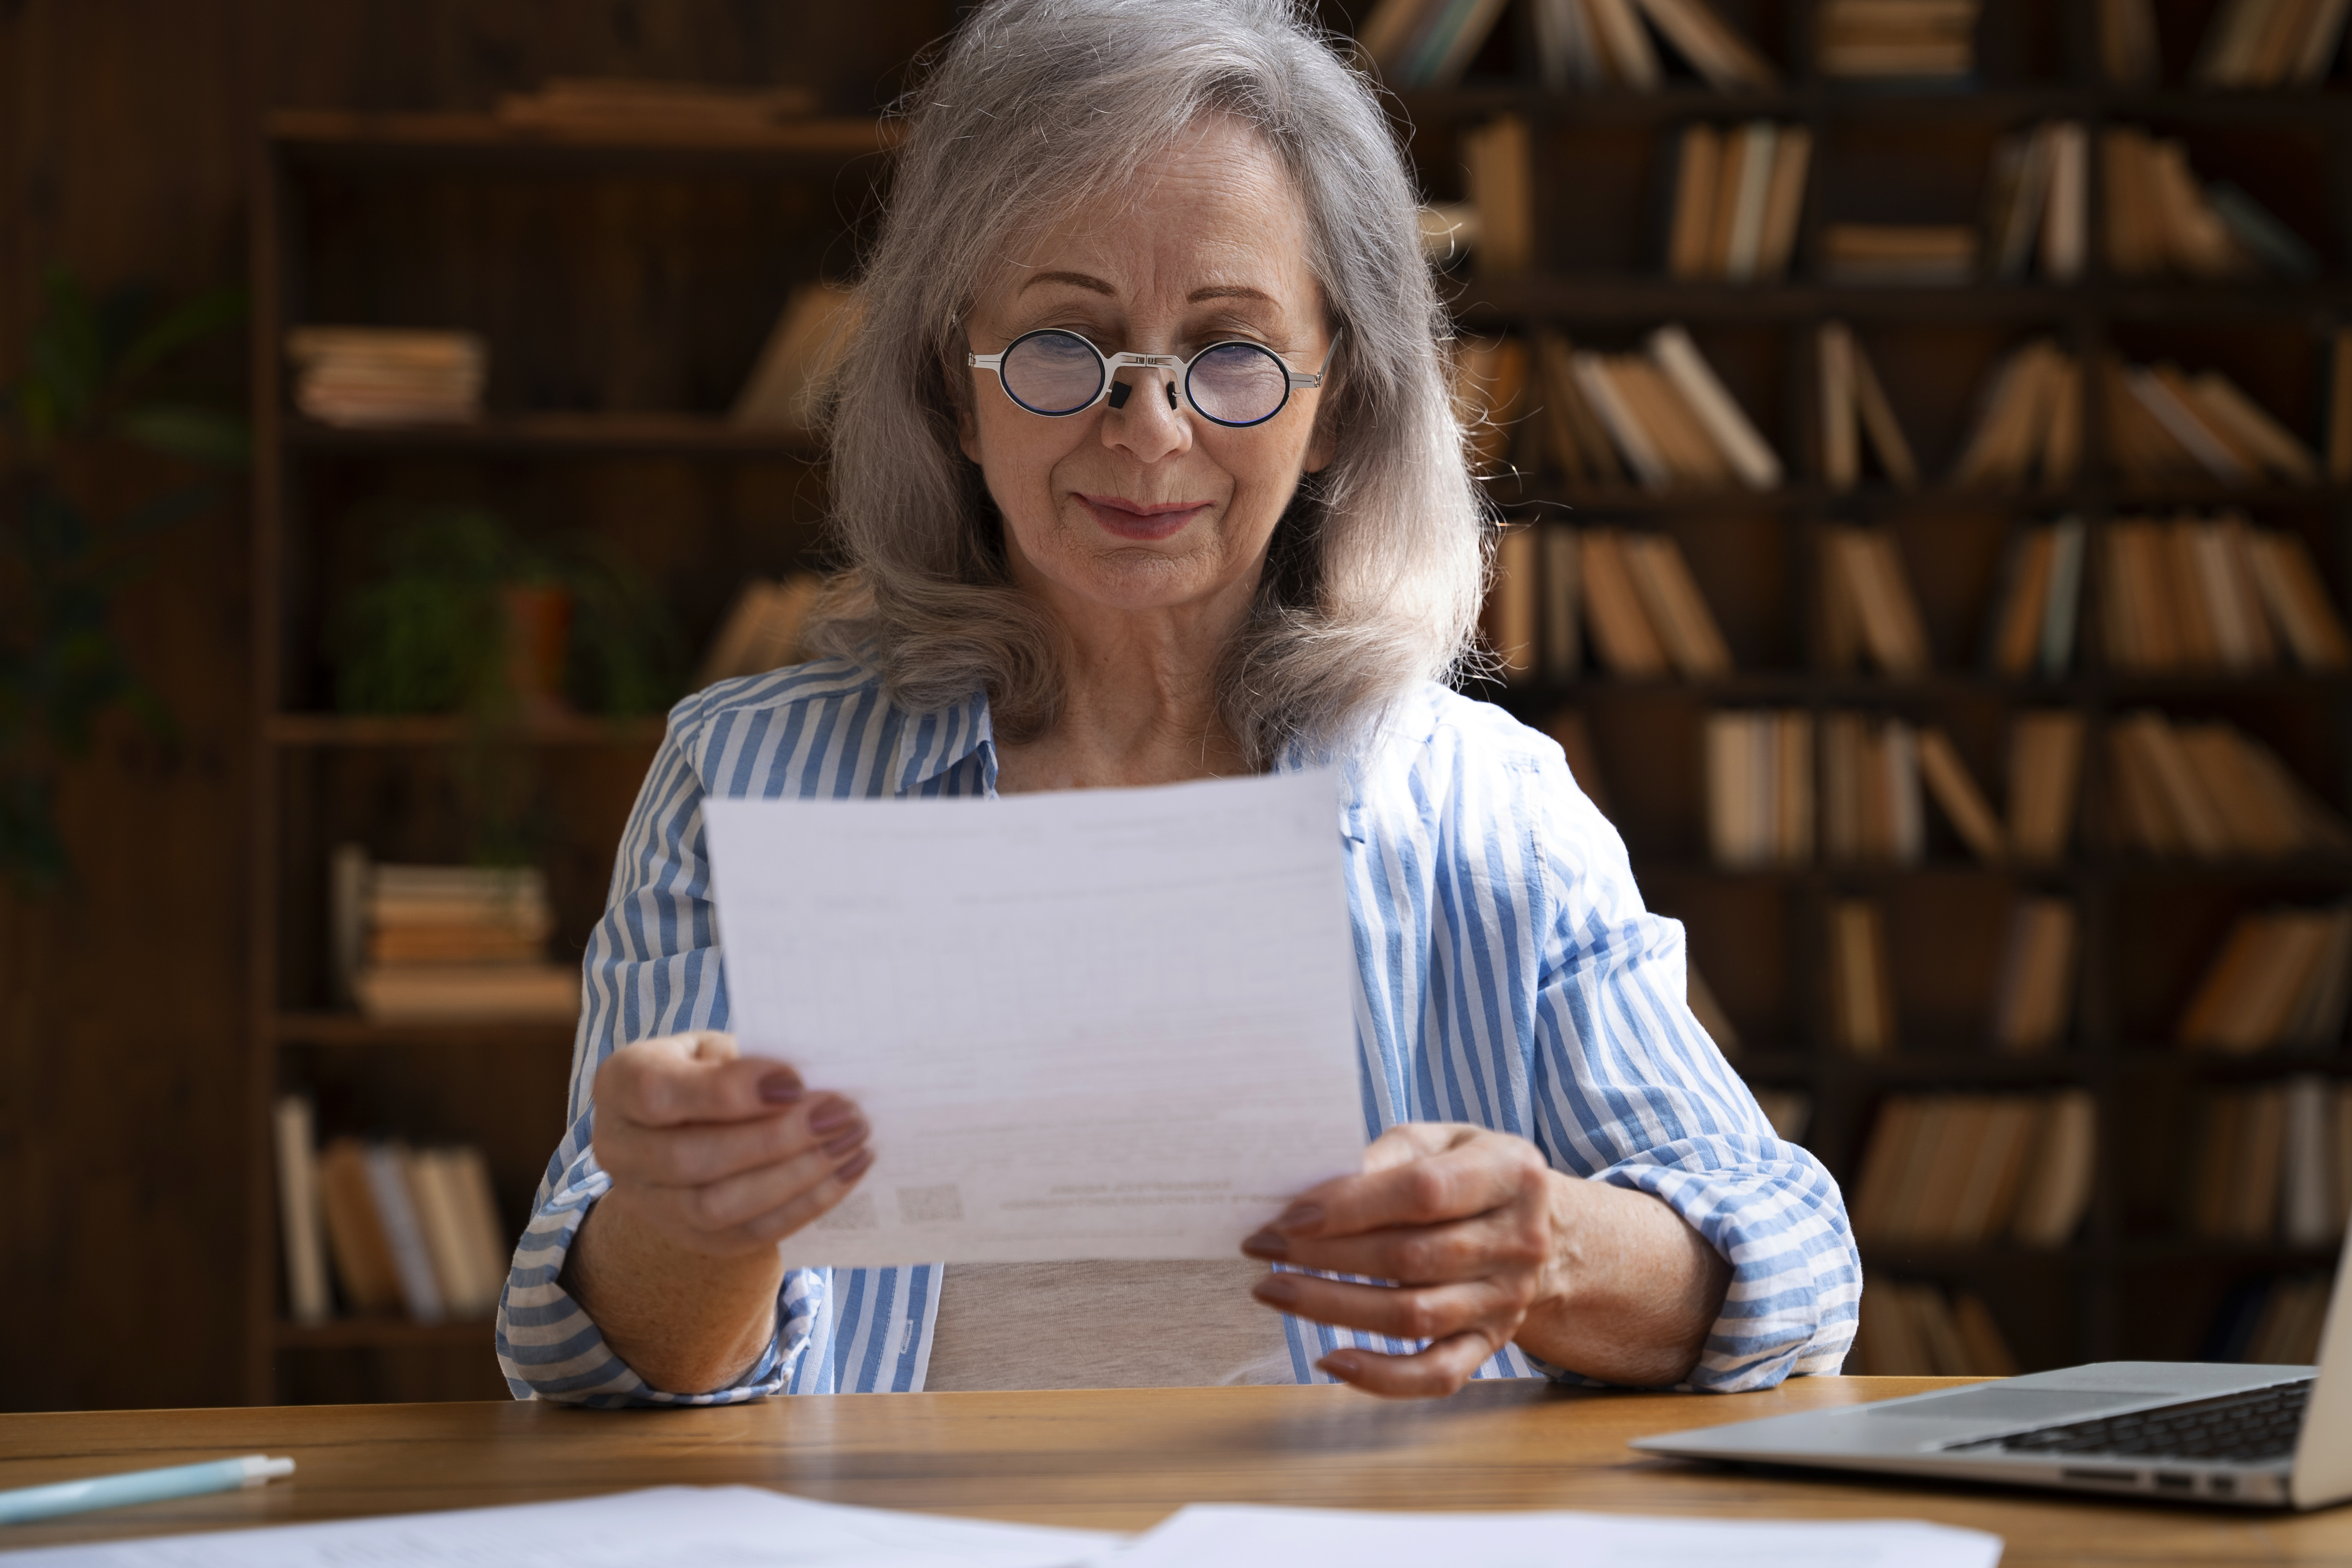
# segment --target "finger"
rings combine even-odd
[[[862,1127],[833,1148],[812,1149],[799,1156],[712,1183],[693,1186],[634,1185],[631,1199],[659,1223],[698,1247],[726,1242],[739,1228],[820,1190],[849,1164],[867,1155]]]
[[[1258,1281],[1252,1292],[1258,1300],[1305,1319],[1406,1340],[1438,1341],[1477,1328],[1499,1328],[1498,1339],[1507,1340],[1525,1313],[1526,1293],[1500,1281],[1476,1280],[1427,1287],[1395,1289],[1326,1279],[1295,1273],[1274,1273]]]
[[[807,1226],[833,1209],[852,1192],[874,1161],[874,1152],[863,1148],[834,1172],[826,1181],[739,1227],[746,1237],[770,1245]]]
[[[1523,1140],[1488,1135],[1465,1141],[1443,1152],[1360,1175],[1339,1178],[1303,1194],[1269,1228],[1296,1243],[1301,1238],[1354,1235],[1388,1226],[1432,1225],[1482,1214],[1513,1201],[1541,1166],[1541,1154]]]
[[[1348,1237],[1290,1239],[1268,1229],[1245,1240],[1243,1253],[1256,1259],[1291,1263],[1305,1268],[1397,1281],[1408,1285],[1435,1284],[1541,1268],[1550,1261],[1551,1237],[1539,1212],[1528,1205],[1515,1203],[1470,1219],[1426,1226],[1391,1227]]]
[[[804,1090],[798,1074],[788,1065],[771,1058],[737,1057],[731,1037],[708,1031],[635,1043],[614,1051],[598,1069],[594,1091],[598,1114],[622,1118],[644,1126],[672,1126],[698,1122],[733,1121],[771,1115],[803,1098]]]
[[[1439,1398],[1457,1392],[1500,1346],[1477,1331],[1455,1335],[1411,1356],[1396,1356],[1352,1348],[1331,1352],[1318,1363],[1318,1368],[1366,1392],[1394,1398]]]
[[[690,1123],[675,1127],[645,1126],[618,1116],[598,1121],[591,1140],[598,1163],[616,1179],[675,1186],[698,1185],[787,1160],[831,1142],[853,1128],[866,1125],[863,1114],[853,1102],[829,1093],[781,1110],[780,1113],[745,1121]]]
[[[1461,1142],[1465,1135],[1480,1131],[1462,1124],[1415,1122],[1402,1122],[1386,1130],[1366,1148],[1361,1166],[1364,1173],[1394,1168],[1428,1155],[1443,1152]]]

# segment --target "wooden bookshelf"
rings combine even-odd
[[[665,721],[580,715],[521,724],[337,712],[320,644],[336,603],[365,567],[365,504],[378,497],[488,505],[529,535],[562,528],[594,535],[623,552],[669,599],[690,647],[698,647],[745,577],[785,573],[800,562],[824,503],[822,454],[803,434],[734,425],[726,411],[793,285],[846,268],[892,138],[877,120],[816,120],[759,130],[604,132],[511,127],[486,115],[300,112],[272,116],[259,147],[252,242],[256,460],[250,1078],[245,1391],[256,1403],[502,1396],[488,1324],[358,1317],[304,1326],[287,1321],[268,1115],[275,1095],[298,1089],[314,1097],[320,1131],[475,1143],[488,1154],[503,1222],[517,1232],[562,1126],[572,1026],[558,1024],[382,1025],[332,1005],[324,942],[327,851],[353,838],[384,859],[462,860],[467,830],[461,759],[493,751],[523,773],[558,915],[557,955],[576,958],[602,906],[615,841]],[[293,414],[280,353],[284,331],[304,322],[466,328],[489,344],[491,371],[482,417],[464,425],[345,429]]]
[[[2047,333],[2071,352],[2219,365],[2318,448],[2325,406],[2322,332],[2352,319],[2352,104],[2340,61],[2319,89],[2212,92],[2181,85],[2213,3],[2157,0],[2168,86],[2122,89],[2099,79],[2091,0],[1986,0],[1975,79],[1913,88],[1825,79],[1812,68],[1809,0],[1710,0],[1776,61],[1785,85],[1767,93],[1716,93],[1682,76],[1659,92],[1541,90],[1531,22],[1515,5],[1454,89],[1402,93],[1396,103],[1431,199],[1465,200],[1462,134],[1503,113],[1531,127],[1536,268],[1520,277],[1481,278],[1475,251],[1451,269],[1448,296],[1464,328],[1485,335],[1558,329],[1580,347],[1622,349],[1657,324],[1684,322],[1788,467],[1784,489],[1710,494],[1580,489],[1542,470],[1490,475],[1487,494],[1509,519],[1661,528],[1681,544],[1735,650],[1737,672],[1713,680],[1624,680],[1591,668],[1565,685],[1528,678],[1482,691],[1535,724],[1565,706],[1581,710],[1646,900],[1687,924],[1694,958],[1746,1038],[1739,1070],[1759,1088],[1804,1090],[1813,1102],[1807,1143],[1851,1182],[1877,1107],[1890,1092],[2082,1087],[2100,1110],[2100,1168],[2089,1217],[2065,1248],[1866,1247],[1867,1268],[1981,1291],[2028,1367],[2127,1356],[2194,1357],[2233,1283],[2327,1266],[2333,1252],[2201,1240],[2181,1234],[2168,1162],[2189,1163],[2192,1099],[2205,1086],[2352,1073],[2346,1049],[2238,1058],[2183,1055],[2169,1030],[2231,914],[2274,899],[2313,903],[2352,895],[2352,857],[2212,863],[2154,860],[2111,847],[2098,734],[2107,718],[2137,705],[2226,718],[2263,734],[2331,806],[2352,805],[2352,681],[2284,668],[2246,676],[2116,671],[2099,653],[2097,536],[2109,518],[2231,508],[2304,534],[2341,610],[2352,587],[2352,495],[2340,487],[2137,486],[2107,462],[2096,389],[2086,410],[2087,463],[2061,493],[1987,494],[1943,485],[1987,367],[2012,343]],[[1738,706],[1861,710],[1945,723],[1998,799],[2000,728],[2021,707],[2072,709],[2090,728],[2073,849],[2063,865],[1980,866],[1937,820],[1924,864],[1721,869],[1707,860],[1698,723],[1707,710]],[[1825,281],[1812,264],[1826,222],[1973,223],[1993,138],[2048,117],[2084,121],[2093,139],[2091,263],[2082,279],[1912,288]],[[2240,180],[2325,257],[2317,280],[2203,282],[2115,278],[2103,264],[2101,130],[2138,123],[2185,141],[2200,174]],[[1695,120],[1721,126],[1761,117],[1808,128],[1814,152],[1794,260],[1785,280],[1745,284],[1672,280],[1663,266],[1676,132]],[[1938,658],[1916,679],[1832,672],[1818,667],[1813,541],[1825,525],[1883,523],[1900,537]],[[2074,513],[2094,540],[2073,667],[2057,679],[1997,679],[1975,662],[2003,549],[2022,525]],[[2011,890],[2063,892],[2082,912],[2074,1026],[2056,1050],[2014,1058],[1980,1043],[1990,985],[1967,984],[2000,936],[1985,921]],[[1922,461],[1924,488],[1833,493],[1822,478],[1811,342],[1827,320],[1845,320],[1866,342]],[[1879,1059],[1843,1056],[1829,1043],[1822,926],[1830,899],[1859,892],[1885,904],[1904,1045]]]

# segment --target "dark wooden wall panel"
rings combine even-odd
[[[65,782],[65,820],[82,873],[73,890],[30,905],[0,894],[0,1409],[227,1404],[237,1397],[246,1130],[242,1125],[242,902],[247,518],[235,504],[175,533],[121,608],[121,629],[179,721],[173,744],[115,728]],[[260,116],[272,107],[478,110],[551,75],[624,75],[809,86],[833,112],[869,111],[898,91],[905,63],[952,22],[951,0],[891,0],[855,6],[780,0],[0,0],[0,378],[14,375],[43,270],[64,264],[98,286],[139,278],[181,291],[244,280],[248,166]],[[135,469],[102,475],[104,485],[129,496],[165,477]]]

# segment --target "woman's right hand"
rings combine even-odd
[[[634,1222],[679,1249],[717,1258],[757,1252],[816,1220],[843,1199],[872,1162],[867,1123],[856,1106],[838,1094],[808,1091],[792,1068],[774,1059],[741,1058],[730,1035],[702,1031],[643,1041],[617,1049],[602,1064],[594,1082],[593,1153],[614,1185],[599,1206],[619,1200]]]

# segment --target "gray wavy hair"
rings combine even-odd
[[[1452,677],[1474,644],[1488,531],[1449,396],[1444,355],[1451,331],[1418,244],[1415,189],[1375,95],[1293,0],[989,0],[948,44],[911,105],[887,214],[859,286],[861,322],[845,351],[832,406],[833,534],[847,570],[813,616],[808,646],[875,669],[894,702],[919,712],[955,705],[985,689],[998,730],[1016,742],[1050,730],[1062,707],[1064,632],[1009,579],[1000,520],[957,436],[965,314],[1025,235],[1116,192],[1204,116],[1226,113],[1256,129],[1295,182],[1308,220],[1312,266],[1339,341],[1323,410],[1337,452],[1325,471],[1306,477],[1276,532],[1252,612],[1222,655],[1215,679],[1220,714],[1255,768],[1296,742],[1320,755],[1349,755],[1367,743],[1393,700],[1417,683]]]

